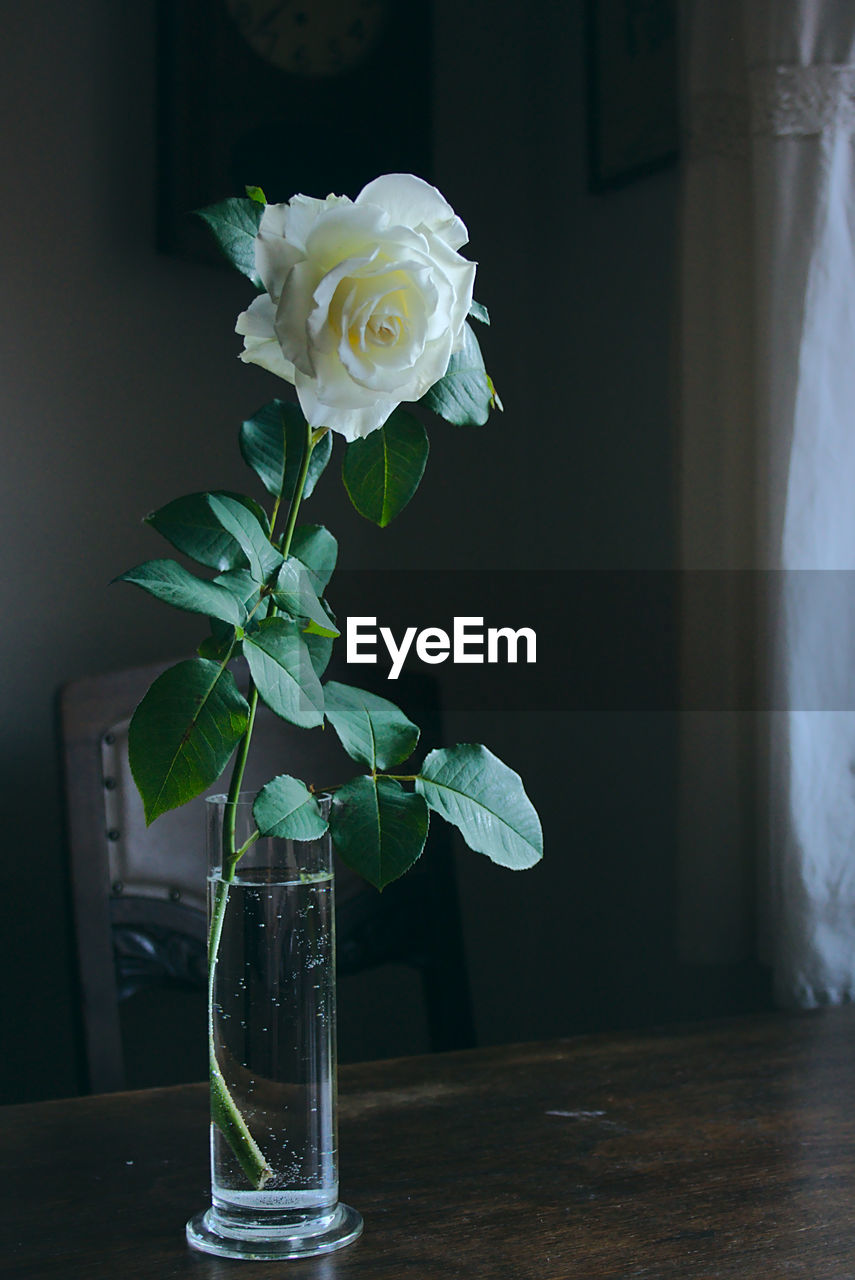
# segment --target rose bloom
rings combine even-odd
[[[245,338],[241,359],[260,365],[295,385],[304,417],[312,427],[329,427],[353,441],[380,427],[399,403],[419,400],[446,372],[450,355],[462,346],[465,321],[471,304],[475,266],[456,251],[468,242],[467,229],[435,187],[412,175],[391,174],[370,182],[354,200],[332,195],[323,200],[296,195],[289,203],[265,206],[255,243],[256,270],[266,290],[239,316],[235,330]]]

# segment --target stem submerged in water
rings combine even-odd
[[[243,1171],[255,1189],[261,1189],[270,1178],[273,1172],[251,1134],[227,1086],[217,1061],[213,1019],[214,999],[214,980],[217,956],[229,892],[229,882],[224,879],[217,881],[211,917],[208,952],[208,1018],[211,1118],[227,1139]]]

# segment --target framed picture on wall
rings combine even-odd
[[[586,0],[588,145],[589,187],[596,192],[615,188],[675,163],[679,145],[676,0]]]
[[[384,172],[412,172],[431,180],[431,41],[429,0],[223,0],[160,0],[158,15],[158,248],[201,259],[217,259],[210,238],[192,211],[230,196],[242,195],[247,184],[261,187],[271,202],[285,201],[298,192],[323,198],[331,192],[354,197],[366,182]]]

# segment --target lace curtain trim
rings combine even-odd
[[[811,137],[830,131],[842,130],[855,134],[855,66],[829,64],[806,67],[787,66],[754,68],[748,72],[748,86],[746,94],[690,94],[688,107],[687,152],[690,158],[715,155],[739,158],[747,155],[751,137]]]

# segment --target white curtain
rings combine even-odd
[[[714,699],[684,713],[681,755],[681,871],[683,951],[689,960],[742,961],[759,933],[764,957],[772,964],[779,1001],[806,1006],[852,998],[855,982],[855,605],[852,600],[855,563],[855,4],[832,0],[683,0],[685,152],[681,257],[680,515],[683,569],[707,571],[687,576],[683,681],[689,696],[710,668],[720,673]],[[753,679],[770,692],[768,715],[746,710],[745,685]],[[763,599],[762,617],[745,605]]]

